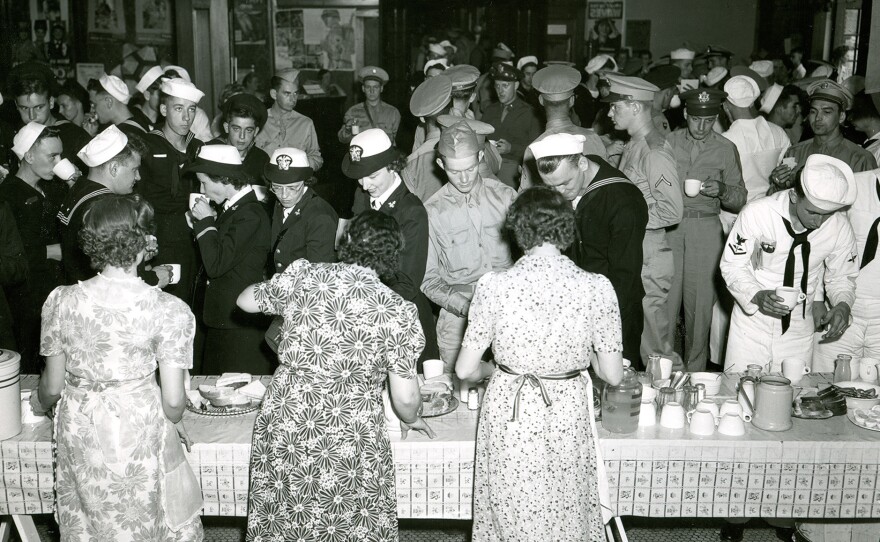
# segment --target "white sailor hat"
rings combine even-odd
[[[46,125],[33,121],[31,121],[20,129],[13,138],[13,145],[12,149],[14,153],[19,159],[23,159],[24,155],[28,152],[45,129]]]
[[[143,74],[136,86],[136,89],[141,93],[145,92],[152,84],[164,74],[164,70],[159,65],[152,67]]]
[[[772,111],[782,92],[784,86],[773,83],[764,93],[761,99],[761,104],[760,111],[768,114]]]
[[[128,104],[131,98],[129,90],[126,84],[118,77],[113,75],[102,74],[98,80],[103,89],[114,98],[124,104]]]
[[[856,200],[857,190],[853,172],[849,165],[841,160],[822,154],[814,154],[807,157],[801,176],[802,187],[807,200],[816,207],[827,212],[837,211],[841,208],[852,204]]]
[[[695,56],[695,51],[690,50],[686,48],[678,48],[670,52],[670,60],[694,60]]]
[[[76,154],[83,162],[88,167],[97,167],[107,162],[116,156],[124,149],[128,142],[127,136],[114,125],[111,125],[96,136]]]
[[[615,72],[619,69],[613,57],[607,54],[600,54],[590,59],[585,68],[586,73],[591,75],[603,69],[605,65],[609,62],[612,64],[611,71]]]
[[[161,87],[161,91],[168,95],[188,100],[197,103],[204,97],[204,93],[197,88],[192,83],[180,78],[174,78],[163,81]]]
[[[772,60],[760,60],[752,62],[749,66],[749,68],[755,71],[759,75],[765,78],[772,76],[774,72],[774,65]]]
[[[449,67],[447,58],[441,58],[427,61],[423,69],[423,73],[426,74],[429,70],[433,68],[440,67],[445,71]]]
[[[439,43],[440,46],[445,48],[447,47],[452,49],[453,53],[457,52],[458,47],[454,45],[448,40],[444,40]],[[444,53],[446,52],[444,49]]]
[[[744,108],[750,107],[760,95],[760,90],[756,81],[749,77],[741,75],[730,78],[724,85],[724,90],[727,94],[727,101],[737,107]]]
[[[537,56],[530,55],[529,56],[525,56],[519,59],[516,64],[516,68],[521,71],[523,67],[529,64],[534,64],[537,68],[538,62]]]
[[[191,78],[188,71],[184,68],[180,66],[174,65],[170,65],[165,67],[165,72],[172,71],[176,72],[179,76],[181,78],[188,82],[192,82]]]
[[[576,134],[561,133],[549,135],[542,140],[534,142],[528,147],[532,152],[536,160],[549,156],[565,156],[579,154],[583,154],[584,143],[586,139],[585,135]]]
[[[722,80],[727,76],[729,72],[726,68],[720,66],[716,66],[703,76],[703,80],[706,85],[710,86],[714,86]]]
[[[446,51],[444,47],[439,43],[431,43],[428,47],[429,51],[434,54],[441,55],[446,55]]]

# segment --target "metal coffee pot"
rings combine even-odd
[[[793,389],[789,379],[779,376],[764,376],[759,379],[755,389],[754,413],[752,420],[752,425],[761,429],[769,431],[785,431],[792,427],[791,413],[793,397]]]

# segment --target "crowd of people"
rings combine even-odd
[[[491,381],[480,415],[475,467],[474,540],[599,539],[607,514],[588,366],[607,384],[619,383],[625,363],[640,369],[654,353],[674,360],[675,369],[704,371],[709,361],[735,372],[756,360],[778,364],[785,357],[805,359],[815,371],[829,371],[837,355],[879,357],[875,294],[870,288],[880,208],[878,169],[880,118],[873,97],[842,67],[821,65],[808,78],[802,58],[732,66],[730,52],[712,45],[699,54],[682,47],[656,63],[599,53],[581,71],[568,62],[544,62],[499,43],[474,66],[449,42],[427,43],[418,61],[422,79],[412,90],[408,113],[419,122],[412,149],[398,151],[401,111],[381,98],[391,75],[376,65],[356,71],[364,99],[346,112],[336,138],[347,150],[341,164],[324,163],[313,121],[295,110],[304,75],[298,69],[281,70],[269,80],[269,105],[241,86],[226,93],[214,120],[199,105],[204,95],[179,65],[148,68],[134,89],[106,74],[82,89],[58,85],[38,66],[19,68],[8,88],[22,121],[11,143],[16,163],[0,185],[1,268],[8,304],[0,309],[4,347],[18,347],[27,369],[43,371],[33,409],[55,412],[57,516],[65,540],[199,540],[201,495],[179,447],[188,373],[275,373],[254,427],[247,540],[389,540],[397,538],[394,471],[380,393],[386,384],[403,429],[434,435],[422,416],[418,376],[423,360],[440,358],[448,380]],[[357,183],[353,207],[342,214],[315,191],[316,172],[324,167]],[[804,298],[800,306],[785,305],[775,289],[792,286]],[[678,323],[683,322],[682,348],[676,348]],[[730,526],[726,540],[742,537]]]

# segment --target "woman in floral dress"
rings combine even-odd
[[[196,541],[204,539],[199,514],[202,502],[199,485],[182,452],[178,426],[185,406],[184,379],[186,369],[191,367],[195,317],[182,301],[143,282],[136,274],[137,265],[145,258],[153,224],[152,208],[137,196],[110,196],[95,201],[87,212],[80,237],[83,250],[99,273],[92,279],[53,290],[42,309],[41,353],[46,357],[46,366],[31,402],[36,412],[44,412],[55,405],[56,513],[62,541]]]
[[[597,355],[596,373],[607,382],[618,383],[622,377],[622,330],[615,293],[607,278],[584,271],[561,253],[573,240],[575,223],[572,205],[554,190],[539,186],[524,191],[508,210],[507,225],[525,254],[510,270],[484,275],[477,286],[455,372],[463,381],[491,378],[479,416],[475,469],[473,541],[604,541],[600,486],[601,470],[592,413],[591,382],[586,372],[593,350]],[[491,345],[497,367],[481,361],[482,353]]]
[[[394,470],[381,397],[383,382],[389,380],[391,400],[402,421],[402,430],[414,429],[434,436],[420,415],[421,402],[414,365],[425,343],[415,307],[380,282],[397,272],[402,238],[395,219],[370,209],[352,220],[339,254],[342,263],[330,264],[298,260],[271,280],[251,286],[238,299],[239,306],[247,311],[283,316],[279,354],[280,368],[276,371],[255,424],[252,445],[247,540],[254,542],[287,541],[390,541],[398,539]]]

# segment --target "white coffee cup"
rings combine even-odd
[[[356,135],[360,133],[360,129],[359,125],[355,124],[354,123],[351,127],[351,133],[354,135]]]
[[[697,404],[697,410],[706,410],[712,413],[715,418],[719,418],[720,414],[719,408],[713,399],[705,398]]]
[[[444,364],[442,360],[438,359],[432,359],[423,361],[423,370],[424,378],[427,380],[437,377],[442,376],[444,372]]]
[[[785,378],[789,379],[792,385],[798,384],[801,380],[803,376],[810,373],[811,369],[804,360],[793,358],[787,358],[782,360],[782,373]]]
[[[739,416],[729,411],[727,414],[722,415],[718,428],[719,433],[729,436],[742,436],[745,432],[745,428],[743,420]]]
[[[698,179],[686,179],[684,189],[686,195],[690,197],[696,197],[700,192],[703,188],[703,182]]]
[[[71,179],[76,173],[76,166],[67,159],[62,159],[54,166],[53,171],[61,180],[67,181]]]
[[[688,413],[689,423],[689,432],[692,434],[702,436],[709,436],[713,434],[715,429],[715,416],[711,411],[707,410],[702,407],[698,407],[695,411]]]
[[[729,399],[722,404],[720,410],[720,416],[722,420],[727,414],[732,414],[738,417],[743,421],[750,422],[752,417],[751,415],[744,412],[741,404],[737,400]]]
[[[651,400],[644,400],[641,402],[638,423],[638,427],[645,427],[654,426],[656,423],[656,408],[654,402]]]
[[[781,303],[793,310],[797,305],[806,299],[806,295],[797,288],[792,287],[780,286],[775,289],[775,294],[783,299]]]
[[[667,379],[671,378],[673,363],[671,359],[663,357],[661,357],[660,362],[661,374],[659,378],[662,379]]]
[[[782,159],[781,164],[785,165],[791,169],[794,169],[797,165],[797,159],[794,157],[786,157]]]
[[[169,267],[171,271],[171,278],[169,284],[176,284],[180,282],[181,276],[181,264],[171,263],[173,264],[164,264]]]
[[[195,205],[198,200],[202,199],[208,202],[207,198],[204,194],[198,193],[191,193],[189,196],[189,208],[192,209]]]
[[[683,406],[677,402],[669,402],[663,406],[660,418],[660,425],[665,428],[670,429],[684,429],[686,416]]]

